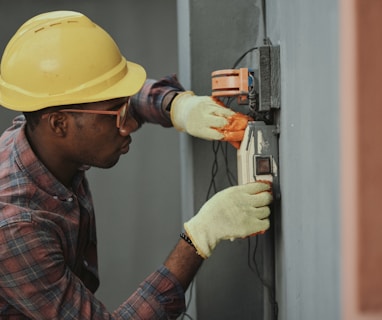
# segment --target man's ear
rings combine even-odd
[[[64,137],[67,135],[68,123],[68,119],[67,114],[66,114],[62,112],[53,112],[49,114],[48,121],[50,129],[55,134],[59,136]]]

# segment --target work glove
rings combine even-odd
[[[187,91],[179,94],[175,97],[171,105],[171,109],[170,113],[173,126],[179,131],[186,132],[193,136],[207,140],[220,140],[230,142],[234,147],[239,148],[244,136],[244,132],[248,122],[252,118],[237,112],[235,112],[225,106],[218,100],[208,96],[196,96],[192,91]]]
[[[256,182],[243,185],[230,187],[217,193],[205,203],[196,215],[184,224],[184,229],[194,245],[198,254],[205,259],[209,257],[217,244],[222,240],[228,239],[233,240],[237,238],[244,238],[266,230],[271,226],[269,221],[270,209],[268,206],[272,200],[271,187],[269,183]]]

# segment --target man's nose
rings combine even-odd
[[[138,130],[139,126],[139,125],[135,118],[134,117],[130,117],[126,122],[124,125],[119,128],[119,132],[122,136],[126,136]]]

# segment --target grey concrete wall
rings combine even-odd
[[[120,304],[137,286],[139,282],[163,261],[178,239],[180,228],[180,211],[179,140],[177,131],[146,124],[141,130],[134,134],[130,151],[114,168],[107,170],[90,169],[89,176],[95,202],[98,233],[101,286],[96,295],[111,309]],[[141,64],[146,68],[149,77],[157,78],[177,71],[177,37],[176,0],[139,0],[80,1],[72,0],[59,1],[43,0],[0,0],[0,51],[2,52],[8,40],[23,22],[38,13],[53,10],[75,10],[85,13],[110,33],[115,39],[126,58]],[[0,123],[1,131],[8,126],[15,113],[1,109]]]
[[[211,71],[230,68],[235,60],[247,49],[260,44],[266,32],[273,44],[281,46],[281,107],[280,166],[282,199],[281,211],[272,213],[277,217],[275,245],[276,249],[276,298],[279,310],[278,319],[298,320],[313,319],[340,319],[339,262],[340,251],[339,198],[339,120],[338,31],[339,17],[337,1],[328,0],[318,1],[266,1],[266,28],[262,28],[261,1],[250,0],[232,1],[224,0],[208,1],[194,0],[190,2],[191,87],[198,93],[209,94],[211,89],[210,78]],[[221,244],[202,268],[197,279],[197,299],[198,319],[269,319],[266,308],[262,303],[262,286],[249,266],[248,249],[248,243],[243,241]],[[196,209],[205,201],[211,175],[214,157],[211,143],[193,139],[194,187],[194,205]],[[219,190],[228,185],[223,160],[220,153],[218,175],[215,181]],[[235,172],[236,154],[232,148],[228,148],[229,167]],[[252,63],[247,59],[244,63]]]
[[[339,19],[338,2],[330,0],[318,1],[279,1],[275,2],[267,1],[268,9],[269,36],[274,42],[279,42],[281,47],[282,87],[281,132],[280,141],[280,166],[282,190],[282,211],[277,246],[277,294],[280,310],[280,319],[296,320],[311,319],[340,319],[340,242],[339,171],[340,167],[339,146],[339,42]]]

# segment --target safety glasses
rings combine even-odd
[[[129,113],[128,107],[129,107],[128,101],[125,101],[119,109],[115,111],[107,110],[98,110],[76,109],[62,109],[58,110],[58,112],[79,113],[97,114],[106,115],[115,115],[116,117],[116,126],[118,129],[127,126],[128,122],[133,120],[135,124],[137,122],[136,121],[133,116]],[[43,116],[42,114],[42,119],[46,118],[50,115],[48,114],[44,114]]]

